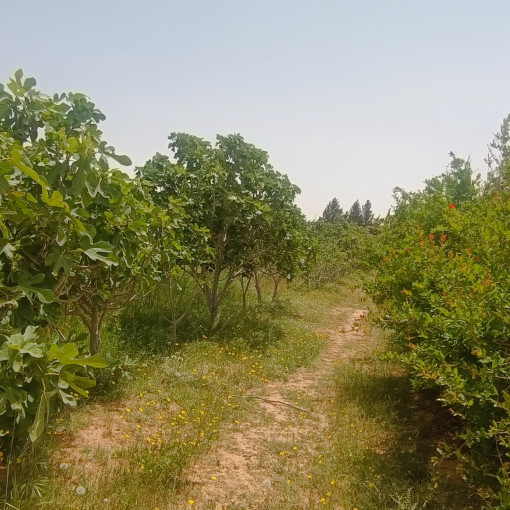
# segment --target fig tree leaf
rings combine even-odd
[[[128,166],[132,165],[132,162],[130,158],[126,155],[118,155],[113,152],[109,154],[109,156],[120,164],[124,166]]]

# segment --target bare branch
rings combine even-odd
[[[297,410],[311,414],[313,412],[309,410],[284,401],[273,399],[268,399],[268,398],[256,395],[232,395],[232,397],[245,398],[253,398],[261,400],[268,403],[275,404],[279,404],[287,406],[293,408]]]

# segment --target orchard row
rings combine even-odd
[[[386,219],[380,234],[379,259],[375,266],[375,275],[367,288],[378,307],[377,323],[394,332],[394,350],[409,367],[415,386],[436,389],[439,398],[459,420],[458,443],[456,447],[444,448],[442,453],[462,459],[467,474],[475,481],[480,493],[491,508],[510,508],[510,308],[509,304],[510,288],[509,268],[510,250],[510,116],[490,146],[488,179],[484,182],[472,172],[469,162],[453,156],[448,172],[427,181],[423,191],[411,193],[395,189],[396,206],[393,214]]]
[[[125,307],[139,295],[149,293],[157,283],[188,275],[205,298],[212,325],[218,317],[219,308],[232,283],[241,280],[244,298],[252,280],[260,293],[259,276],[263,274],[273,277],[275,297],[280,281],[301,274],[316,286],[353,266],[351,259],[342,255],[362,228],[345,220],[331,230],[339,236],[323,236],[325,229],[332,227],[324,221],[310,225],[293,201],[300,190],[269,164],[267,153],[244,140],[240,135],[218,136],[215,145],[189,134],[173,133],[168,137],[171,157],[157,153],[132,178],[115,167],[132,165],[128,156],[119,155],[103,139],[98,124],[106,118],[85,95],[76,93],[45,95],[35,89],[36,82],[18,71],[5,87],[0,85],[0,376],[0,437],[8,437],[16,426],[20,437],[27,430],[33,440],[40,436],[55,400],[75,406],[77,395],[85,396],[95,383],[87,368],[106,366],[101,355],[101,328],[109,312]],[[85,327],[81,331],[63,333],[59,325],[72,315],[78,317]]]

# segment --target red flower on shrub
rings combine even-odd
[[[441,237],[441,243],[444,243],[445,242],[447,238],[447,234],[442,234]]]
[[[455,205],[452,203],[449,204],[449,209],[451,210],[455,208]]]

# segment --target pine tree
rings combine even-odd
[[[327,205],[322,215],[321,219],[326,222],[330,222],[331,223],[336,221],[342,217],[344,211],[340,207],[337,198],[333,198]]]
[[[365,204],[362,207],[362,209],[363,225],[368,226],[372,224],[374,219],[374,215],[371,208],[371,201],[367,200]]]
[[[359,200],[356,200],[355,202],[350,209],[348,215],[348,219],[353,222],[359,225],[363,225],[363,215]]]

